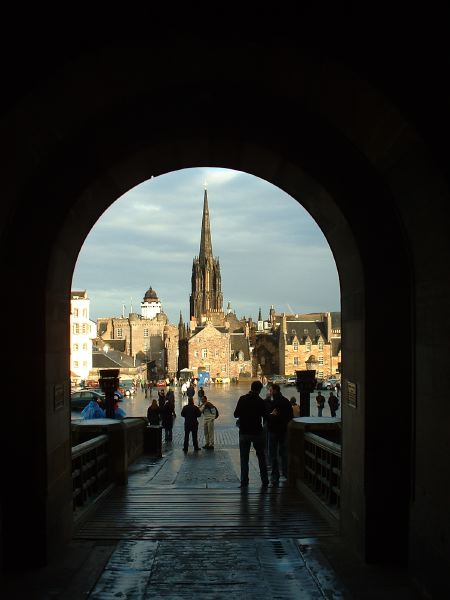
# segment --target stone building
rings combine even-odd
[[[128,316],[100,318],[97,321],[98,334],[104,342],[134,358],[138,362],[144,362],[155,361],[157,374],[171,377],[175,375],[177,370],[178,344],[178,331],[176,326],[171,326],[158,298],[156,291],[150,287],[145,294],[141,307],[141,314],[131,312]]]
[[[191,319],[194,317],[199,325],[205,320],[208,313],[214,313],[223,314],[223,297],[221,289],[221,277],[219,259],[213,257],[210,225],[208,201],[206,188],[204,194],[204,201],[199,255],[194,258],[193,262],[191,283],[192,285],[192,290],[190,298],[190,313]]]
[[[194,258],[192,270],[190,305],[190,318],[189,329],[184,325],[181,313],[178,327],[179,339],[179,369],[188,367],[196,374],[201,371],[208,371],[212,377],[233,378],[251,374],[251,364],[248,326],[237,319],[228,302],[227,315],[223,310],[223,295],[221,289],[221,276],[219,260],[213,256],[207,191],[205,189],[199,255]]]
[[[316,378],[323,379],[338,375],[340,371],[341,361],[341,341],[340,312],[314,313],[299,315],[276,315],[272,305],[268,321],[262,321],[260,312],[256,328],[253,333],[254,344],[253,353],[253,375],[260,374],[267,376],[278,374],[285,376],[294,375],[296,370],[307,370],[307,361],[315,360]]]
[[[97,329],[96,325],[89,317],[90,302],[86,290],[81,291],[71,291],[70,298],[70,361],[71,379],[72,383],[78,384],[83,380],[87,379],[92,368],[92,348],[93,340],[97,334]]]

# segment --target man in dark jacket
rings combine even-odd
[[[249,483],[249,454],[252,443],[258,457],[259,465],[260,475],[263,486],[267,486],[269,482],[268,478],[263,430],[262,425],[262,420],[265,416],[266,412],[264,400],[258,395],[263,387],[261,381],[254,381],[251,385],[251,389],[249,393],[239,398],[234,414],[235,418],[239,419],[239,437],[240,457],[241,479],[241,487],[248,487]]]
[[[185,431],[183,451],[187,454],[189,443],[189,434],[192,433],[192,439],[195,452],[200,450],[198,443],[198,419],[201,415],[200,409],[194,404],[194,400],[193,396],[188,398],[188,404],[184,406],[181,412],[181,416],[184,417],[185,421],[184,427]]]
[[[271,473],[271,480],[273,485],[278,485],[280,477],[280,458],[281,460],[281,473],[283,478],[287,478],[288,464],[287,431],[288,422],[293,418],[293,411],[292,406],[289,400],[281,394],[280,387],[278,384],[272,384],[271,388],[272,402],[272,410],[269,414],[268,419],[268,431],[270,440],[272,472]]]

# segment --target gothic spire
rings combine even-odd
[[[205,188],[204,195],[204,201],[202,223],[201,236],[200,247],[199,260],[200,264],[205,264],[207,258],[213,258],[213,257],[210,226],[209,213],[207,194],[207,190]]]

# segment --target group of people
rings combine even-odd
[[[188,451],[190,437],[192,437],[194,451],[198,452],[200,449],[198,442],[198,420],[203,414],[204,420],[204,432],[205,442],[204,449],[214,450],[214,425],[215,421],[219,416],[219,412],[216,406],[208,400],[207,396],[203,392],[201,406],[194,405],[194,395],[188,396],[188,403],[182,408],[181,415],[184,419],[184,439],[183,450],[186,454]]]
[[[173,438],[173,429],[174,419],[176,418],[175,407],[175,398],[174,393],[170,388],[166,394],[162,388],[158,392],[158,398],[153,399],[147,411],[147,418],[150,426],[162,426],[164,430],[166,442],[171,442]]]
[[[234,414],[235,418],[238,419],[241,479],[241,488],[249,487],[249,454],[252,443],[258,459],[260,475],[263,486],[277,486],[280,480],[287,478],[288,451],[287,446],[287,428],[290,420],[294,418],[293,403],[282,395],[279,384],[272,384],[269,388],[269,395],[264,400],[260,395],[263,385],[260,381],[253,381],[249,392],[239,398]],[[271,480],[269,483],[269,467],[271,471]]]
[[[336,417],[336,412],[340,405],[338,397],[334,395],[331,391],[328,400],[328,404],[330,409],[331,417]],[[323,410],[325,405],[325,398],[320,391],[316,397],[316,401],[318,413],[318,417],[322,417]]]

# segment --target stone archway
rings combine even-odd
[[[9,283],[24,298],[31,288],[35,297],[32,322],[28,323],[28,336],[40,348],[29,372],[39,388],[39,401],[30,408],[32,419],[25,423],[22,447],[10,434],[7,441],[21,461],[31,460],[34,474],[28,483],[16,478],[19,492],[34,501],[13,503],[13,494],[5,494],[5,514],[24,514],[21,529],[36,532],[36,546],[29,551],[44,556],[70,537],[71,508],[69,459],[70,449],[68,406],[56,411],[54,401],[55,389],[67,380],[69,348],[68,323],[70,285],[76,258],[87,233],[104,210],[125,191],[153,175],[191,166],[220,166],[242,170],[264,178],[293,196],[309,211],[326,236],[335,257],[342,289],[342,352],[346,378],[359,384],[358,410],[343,407],[345,441],[342,516],[342,530],[354,548],[369,560],[384,558],[406,560],[410,457],[410,405],[401,419],[393,414],[391,426],[402,452],[391,453],[394,440],[387,435],[387,445],[380,448],[377,423],[384,415],[373,389],[365,384],[375,375],[373,357],[376,353],[378,332],[393,311],[404,315],[397,332],[407,349],[411,347],[410,262],[397,209],[378,160],[380,148],[386,149],[394,128],[402,145],[406,124],[377,93],[337,64],[326,63],[318,70],[289,53],[278,57],[268,79],[252,49],[240,57],[230,48],[210,54],[211,64],[234,62],[236,72],[211,76],[209,83],[200,87],[194,67],[198,48],[182,48],[193,54],[184,71],[166,72],[163,67],[174,57],[174,50],[147,55],[111,50],[110,61],[84,61],[70,72],[72,79],[52,83],[42,94],[42,100],[52,98],[51,106],[39,105],[41,129],[35,133],[45,153],[35,158],[26,124],[26,111],[17,113],[24,120],[22,168],[15,198],[11,195],[10,225],[1,250],[6,265],[33,257],[35,266],[26,281],[14,268],[9,271]],[[140,70],[147,60],[160,67],[152,82],[142,80]],[[371,144],[374,124],[390,115],[389,128],[380,130],[376,143]],[[331,103],[326,93],[331,81],[340,83],[336,88],[341,102]],[[410,351],[399,357],[401,370],[411,378]],[[12,556],[24,549],[13,546],[16,533],[6,525],[4,537],[12,543]],[[357,120],[346,101],[357,96],[360,109]],[[98,106],[82,96],[88,79]],[[381,527],[376,517],[388,502],[390,510]],[[281,70],[287,74],[290,85],[277,86]],[[389,532],[392,556],[386,556],[384,542]],[[43,212],[39,201],[45,198],[52,210]],[[27,416],[23,407],[16,408],[16,419]],[[5,333],[13,338],[13,324],[6,324]],[[51,111],[56,102],[59,108],[56,116]],[[53,136],[56,117],[60,124]]]

